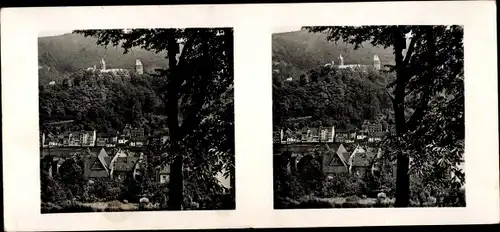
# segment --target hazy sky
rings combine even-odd
[[[280,27],[275,27],[272,32],[275,33],[280,33],[285,32],[296,31],[301,29],[301,26],[278,26]]]
[[[71,30],[53,30],[51,31],[45,31],[39,32],[39,37],[54,36],[63,34],[70,33],[73,31]]]
[[[43,31],[39,33],[39,37],[54,36],[69,33],[71,33],[72,30],[52,30],[50,31]],[[284,32],[295,31],[300,30],[301,26],[281,26],[273,28],[272,32],[275,33],[280,33]]]

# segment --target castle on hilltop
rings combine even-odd
[[[365,69],[372,68],[376,70],[380,70],[381,66],[381,63],[379,58],[378,55],[374,55],[373,62],[373,64],[371,65],[351,64],[344,64],[344,59],[341,54],[338,59],[340,64],[335,66],[335,62],[333,61],[324,65],[326,67],[332,67],[334,66],[341,69],[350,68],[352,69],[357,68]]]
[[[93,67],[91,67],[87,68],[87,70],[96,72],[105,73],[111,73],[116,74],[121,72],[122,73],[130,74],[129,73],[130,70],[126,69],[119,69],[121,68],[115,69],[107,69],[105,60],[102,58],[100,62],[101,66],[100,70],[99,68],[98,70],[95,64]],[[144,71],[142,63],[140,59],[136,59],[135,68],[135,72],[140,75],[144,73]]]

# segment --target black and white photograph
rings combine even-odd
[[[291,28],[272,35],[274,205],[274,209],[405,207],[465,207],[464,139],[465,135],[464,94],[464,27],[460,25],[386,25],[380,26],[310,26]]]
[[[48,31],[40,32],[38,41],[40,160],[41,213],[138,211],[183,210],[235,210],[233,70],[233,28],[141,28],[136,29],[119,29]]]
[[[498,222],[500,216],[498,130],[498,91],[496,18],[495,3],[490,1],[395,2],[234,4],[177,4],[155,5],[1,8],[2,162],[5,230],[10,231],[57,231],[274,228],[460,225]]]

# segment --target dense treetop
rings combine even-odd
[[[373,70],[340,69],[327,67],[319,67],[310,70],[299,78],[291,81],[283,81],[278,74],[274,75],[273,88],[273,123],[276,130],[286,127],[298,129],[304,126],[334,126],[338,128],[347,129],[359,128],[365,119],[382,123],[383,129],[387,129],[388,124],[392,122],[392,105],[385,89],[385,83],[391,79],[391,75]],[[310,116],[308,120],[288,121],[291,119]]]
[[[159,115],[164,106],[161,100],[161,96],[157,94],[156,89],[162,86],[161,79],[145,75],[136,76],[133,72],[129,77],[123,74],[114,75],[109,73],[98,74],[88,71],[81,71],[72,74],[63,80],[61,84],[51,85],[41,85],[39,89],[40,121],[42,130],[49,130],[56,133],[68,129],[80,130],[78,129],[95,130],[103,132],[122,129],[126,124],[153,129],[162,127],[165,122],[165,117]],[[64,120],[74,120],[73,124],[57,128],[44,126],[45,122],[56,122]]]

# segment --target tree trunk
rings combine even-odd
[[[406,121],[404,113],[405,105],[405,89],[408,79],[406,75],[402,53],[406,43],[404,36],[399,27],[395,26],[393,30],[394,47],[396,64],[396,86],[394,91],[395,95],[393,103],[394,110],[397,136],[400,137],[404,135],[407,130],[406,125]],[[398,151],[397,157],[396,190],[396,198],[395,207],[409,207],[409,157],[401,151]]]
[[[167,52],[169,61],[169,70],[167,94],[167,116],[170,139],[169,153],[171,157],[175,157],[170,167],[170,180],[168,186],[168,210],[182,210],[183,192],[183,156],[180,147],[181,136],[178,115],[179,110],[178,106],[179,96],[179,88],[181,81],[177,64],[176,56],[179,51],[179,45],[174,34],[176,32],[172,31],[168,36],[168,48]]]
[[[173,161],[171,165],[171,176],[169,184],[169,189],[168,210],[182,210],[183,194],[183,154],[176,154]]]
[[[230,193],[233,200],[232,204],[232,208],[235,208],[236,201],[235,182],[235,170],[234,166],[230,168]],[[233,165],[234,163],[234,155],[233,157]]]

